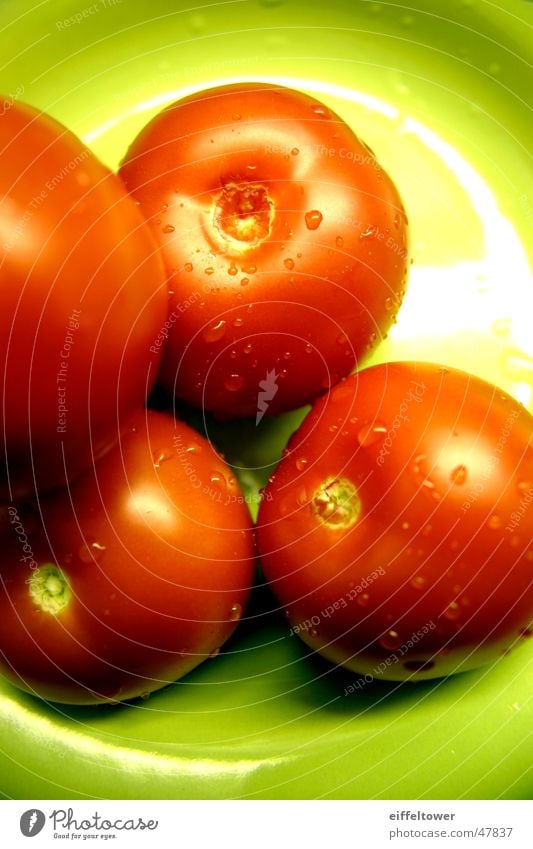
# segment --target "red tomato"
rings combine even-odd
[[[77,475],[116,441],[118,420],[142,405],[159,365],[158,337],[166,319],[168,293],[164,269],[147,225],[118,178],[101,165],[84,145],[57,122],[26,105],[14,104],[0,119],[0,359],[3,365],[0,499],[18,498],[65,481]]]
[[[260,506],[257,542],[265,574],[286,611],[294,633],[330,660],[373,679],[432,678],[477,667],[502,655],[527,632],[533,613],[533,419],[521,405],[497,388],[464,373],[426,364],[395,363],[371,368],[345,380],[316,405],[292,439]]]
[[[45,496],[37,507],[12,505],[2,509],[0,531],[2,558],[0,601],[0,669],[16,686],[54,701],[83,704],[124,700],[148,693],[178,679],[216,651],[235,629],[248,598],[254,572],[254,547],[250,516],[231,472],[203,437],[165,413],[140,412],[115,449],[69,488]]]
[[[399,194],[371,151],[334,112],[306,94],[270,85],[246,83],[207,90],[186,98],[165,109],[147,125],[130,147],[119,173],[151,224],[171,279],[170,331],[159,379],[162,385],[192,405],[202,406],[224,417],[271,415],[306,404],[349,372],[389,329],[403,296],[407,264],[407,222]]]

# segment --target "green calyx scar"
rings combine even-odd
[[[34,570],[28,582],[30,596],[35,605],[45,612],[56,616],[70,603],[72,592],[66,577],[56,564],[46,563]]]
[[[328,480],[318,488],[311,499],[311,504],[313,511],[320,521],[333,530],[346,530],[355,525],[361,514],[362,506],[357,489],[351,481],[345,478]]]

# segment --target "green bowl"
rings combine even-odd
[[[517,0],[422,0],[375,2],[368,0],[227,0],[186,11],[187,2],[97,0],[85,6],[77,0],[4,0],[0,8],[3,54],[0,86],[5,96],[22,99],[47,111],[82,136],[105,162],[115,168],[135,132],[165,104],[199,88],[237,80],[269,80],[315,93],[340,113],[371,146],[402,192],[411,221],[413,263],[408,291],[398,322],[371,360],[424,359],[464,368],[496,383],[533,409],[533,287],[530,255],[533,218],[533,174],[530,161],[532,92],[531,59],[533,4]],[[87,709],[49,705],[0,684],[1,790],[5,798],[258,798],[449,799],[529,798],[533,783],[525,742],[533,722],[528,674],[533,649],[528,641],[487,669],[416,685],[376,683],[345,696],[350,676],[323,662],[292,636],[265,591],[257,593],[245,622],[221,654],[172,687],[130,705]],[[246,423],[210,433],[237,467],[254,503],[258,488],[302,414],[272,420],[255,439]]]

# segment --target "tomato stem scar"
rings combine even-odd
[[[361,502],[356,488],[352,482],[345,478],[328,480],[317,489],[311,501],[313,511],[319,519],[333,529],[345,530],[353,526],[359,519],[362,508]]]
[[[56,615],[60,612],[69,604],[72,594],[68,581],[62,571],[55,564],[46,563],[34,571],[29,581],[29,593],[32,600],[42,611]]]
[[[266,240],[270,235],[274,212],[273,203],[266,189],[262,184],[242,183],[227,183],[214,198],[212,212],[214,229],[222,238],[240,248],[254,247]]]

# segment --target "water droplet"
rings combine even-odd
[[[232,374],[224,379],[224,387],[230,392],[235,392],[241,389],[244,381],[242,376],[238,374]]]
[[[305,353],[310,354],[313,352],[313,346],[309,343],[305,345],[304,349]]]
[[[368,606],[368,604],[370,600],[370,595],[367,593],[362,593],[357,596],[356,601],[356,602],[359,606],[364,607]]]
[[[250,354],[253,348],[253,346],[251,343],[247,343],[244,347],[243,349],[243,353],[248,355],[249,354]]]
[[[368,447],[384,437],[387,433],[387,427],[381,422],[375,422],[369,424],[363,425],[359,430],[357,434],[357,441],[361,447]]]
[[[242,607],[238,602],[232,605],[230,612],[230,621],[237,621],[241,618],[242,614]]]
[[[364,231],[362,231],[360,235],[360,239],[367,238],[375,238],[379,231],[378,225],[367,225]]]
[[[290,258],[288,258],[284,260],[284,266],[289,270],[293,270],[295,265],[293,260]]]
[[[163,449],[156,451],[153,455],[153,461],[154,467],[158,468],[166,461],[171,460],[174,456],[174,452],[170,449]]]
[[[457,485],[461,485],[465,483],[467,479],[467,470],[466,466],[461,464],[455,467],[450,474],[450,478],[453,483]]]
[[[218,656],[220,652],[220,647],[218,647],[214,649],[209,653],[209,658],[212,659]]]
[[[205,267],[204,273],[207,275],[212,275],[214,272],[214,268],[212,267],[207,267],[206,269]]]
[[[320,225],[323,219],[322,213],[317,210],[310,210],[305,215],[305,221],[306,225],[309,230],[316,230]]]
[[[243,266],[241,270],[242,270],[243,273],[248,274],[253,274],[257,271],[257,267],[254,265],[251,265],[247,266]]]
[[[228,267],[228,274],[232,275],[230,276],[234,276],[238,273],[238,269],[236,265],[233,264]]]
[[[168,234],[172,233],[175,231],[175,227],[170,224],[166,224],[168,225],[163,226],[162,231],[163,233]]]
[[[213,323],[204,329],[202,336],[207,343],[213,343],[221,340],[224,336],[226,332],[226,321],[221,319]]]
[[[78,551],[78,558],[84,563],[89,563],[100,560],[106,550],[107,547],[97,542],[91,542],[91,543],[81,546]]]
[[[299,153],[299,149],[295,147],[291,150],[291,154],[294,156],[297,156]]]
[[[196,454],[200,453],[202,449],[200,445],[196,443],[191,443],[190,445],[185,448],[186,452],[192,454]]]
[[[316,115],[326,118],[331,118],[330,113],[324,105],[320,104],[312,105],[312,112]]]
[[[427,583],[426,578],[421,575],[417,575],[412,578],[410,583],[413,588],[417,590],[423,590]]]
[[[308,498],[307,492],[304,487],[299,493],[297,497],[297,504],[302,507],[306,505],[307,504],[309,499]]]
[[[311,628],[308,633],[311,638],[313,638],[313,639],[318,637],[318,632],[315,628]]]
[[[527,493],[533,493],[533,482],[529,481],[522,481],[522,480],[517,483],[517,487],[520,493],[526,494]]]
[[[335,242],[336,240],[336,246],[340,248],[343,247],[344,243],[344,239],[340,236],[337,236]]]
[[[496,530],[500,528],[502,523],[501,519],[498,515],[494,514],[493,514],[489,519],[487,523],[489,528]]]
[[[190,272],[193,270],[193,264],[189,262],[187,262],[186,264],[185,262],[184,269],[185,271]]]
[[[338,431],[338,425],[335,424],[331,424],[328,429],[331,433],[334,433]]]
[[[226,478],[222,472],[216,470],[211,472],[210,477],[210,483],[221,490],[225,490],[227,487],[227,482]]]
[[[249,278],[245,277],[243,277],[240,282],[241,287],[242,286],[244,286],[248,285],[249,281]]]
[[[454,621],[458,619],[461,615],[461,611],[458,603],[454,601],[447,606],[443,613],[444,618],[450,621]]]
[[[237,328],[242,326],[244,322],[244,319],[241,317],[236,317],[233,322],[233,326]]]
[[[404,521],[401,526],[403,530],[409,530],[410,528],[410,524],[408,521]]]
[[[383,649],[392,651],[399,648],[402,644],[402,640],[399,634],[395,629],[390,629],[384,636],[380,638],[379,643]]]
[[[298,471],[303,471],[307,465],[308,462],[306,458],[302,457],[302,458],[297,459],[295,464]]]

